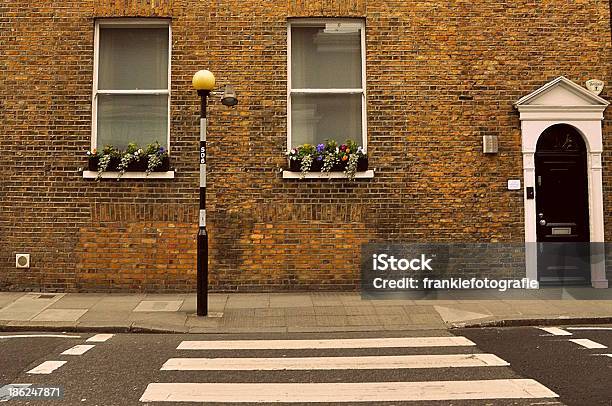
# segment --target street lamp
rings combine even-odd
[[[192,83],[201,98],[200,121],[200,135],[199,158],[200,168],[199,229],[197,237],[197,316],[208,316],[208,236],[206,226],[206,139],[207,117],[207,100],[213,91],[215,84],[215,77],[209,70],[200,70],[193,75]],[[221,100],[224,105],[229,106],[235,106],[238,102],[234,91],[231,86],[226,86]]]

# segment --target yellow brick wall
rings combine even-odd
[[[495,1],[265,0],[50,1],[39,4],[18,0],[0,5],[0,169],[3,175],[0,203],[0,289],[112,291],[187,291],[195,289],[195,242],[198,202],[198,97],[191,87],[192,73],[204,67],[215,72],[219,84],[233,83],[241,102],[234,110],[212,102],[209,111],[208,203],[211,285],[216,290],[244,291],[290,289],[354,289],[359,285],[359,244],[370,241],[521,242],[524,237],[522,194],[506,190],[507,179],[522,179],[520,124],[512,103],[561,74],[580,84],[595,77],[610,83],[610,17],[608,1]],[[351,182],[340,180],[283,181],[280,170],[286,166],[286,34],[288,17],[364,17],[367,28],[368,149],[375,179]],[[171,17],[172,23],[171,165],[177,170],[174,180],[84,181],[78,168],[86,167],[85,151],[90,147],[94,19],[107,16]],[[609,111],[604,122],[604,177],[607,239],[612,238],[612,172],[612,143]],[[498,135],[501,153],[492,156],[482,155],[482,135]],[[15,252],[32,253],[32,269],[18,271],[14,266]],[[609,86],[601,96],[609,98]]]

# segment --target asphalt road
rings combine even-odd
[[[587,326],[563,327],[563,331],[572,333],[572,335],[553,335],[534,327],[473,329],[455,330],[455,334],[467,337],[476,343],[481,350],[494,353],[510,363],[513,370],[522,375],[536,380],[560,395],[560,401],[571,406],[612,406],[612,358],[602,354],[612,354],[612,325],[607,326],[588,326],[592,328],[604,328],[600,330],[582,330]],[[608,348],[586,348],[569,340],[574,339],[589,339]]]
[[[416,368],[352,369],[258,370],[169,371],[160,369],[170,358],[250,358],[343,357],[418,355],[426,355],[428,359],[435,355],[454,354],[458,356],[480,354],[483,349],[475,346],[402,347],[366,346],[362,348],[257,349],[185,350],[176,348],[185,340],[239,340],[252,339],[263,340],[361,338],[383,338],[383,343],[391,337],[419,336],[424,337],[453,337],[448,331],[420,331],[411,333],[333,333],[274,335],[269,334],[237,335],[179,335],[117,334],[104,342],[94,343],[85,341],[94,334],[74,334],[80,338],[0,338],[0,384],[26,383],[47,386],[61,386],[65,393],[62,401],[23,400],[11,399],[8,404],[29,405],[154,405],[189,405],[198,403],[148,402],[139,401],[151,383],[161,383],[296,383],[300,385],[307,383],[356,383],[360,386],[369,383],[415,382],[418,387],[441,381],[468,381],[469,390],[481,390],[484,385],[473,381],[514,380],[524,378],[507,366],[496,366]],[[401,402],[397,401],[361,403],[315,403],[320,404],[371,404],[448,405],[462,406],[473,405],[562,405],[556,398],[542,397],[529,399],[445,400]],[[50,374],[30,374],[26,372],[46,361],[68,361]],[[81,355],[64,355],[60,353],[76,345],[96,345]],[[533,338],[541,340],[540,331],[533,329]],[[381,396],[389,394],[389,390],[380,392]],[[469,334],[474,335],[476,331],[470,329]],[[246,398],[251,393],[241,393]],[[491,340],[484,340],[486,346]],[[612,365],[612,358],[606,361]],[[485,333],[494,334],[489,329]]]

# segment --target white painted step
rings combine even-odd
[[[418,347],[441,347],[464,346],[476,346],[473,342],[464,337],[450,336],[445,336],[441,337],[419,337],[385,338],[343,339],[286,340],[241,340],[219,341],[184,341],[176,348],[179,350],[236,350],[241,349],[245,350],[276,349],[282,350],[295,349],[319,349],[342,348],[395,348]]]
[[[520,399],[553,398],[559,396],[536,381],[529,379],[503,379],[495,380],[411,382],[369,382],[347,383],[150,383],[140,399],[141,402],[236,402],[240,403],[251,402],[285,403],[340,402],[373,402],[377,404],[383,402],[463,400],[498,399]]]
[[[396,356],[367,356],[345,357],[306,357],[284,358],[171,358],[162,366],[161,370],[187,371],[222,370],[246,370],[250,371],[271,370],[315,370],[356,369],[443,368],[509,366],[507,362],[493,354],[455,354],[451,355],[418,355]]]

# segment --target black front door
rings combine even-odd
[[[541,136],[538,142],[535,156],[536,180],[536,206],[538,265],[538,279],[541,284],[563,285],[576,284],[586,284],[590,283],[588,191],[588,184],[586,162],[586,146],[580,134],[571,126],[560,124],[548,128]]]

